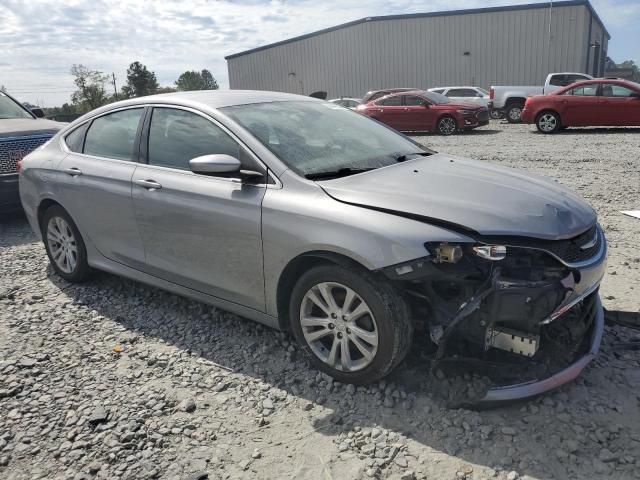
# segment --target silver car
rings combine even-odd
[[[485,163],[439,154],[364,116],[321,100],[281,93],[242,91],[203,91],[151,96],[111,104],[83,116],[23,160],[20,181],[21,200],[33,229],[42,237],[54,272],[72,283],[86,280],[94,269],[111,272],[211,304],[278,329],[291,331],[314,365],[342,382],[367,383],[384,377],[401,362],[413,344],[430,352],[434,367],[465,358],[474,362],[507,365],[519,378],[498,377],[477,402],[495,402],[536,395],[575,378],[597,352],[603,328],[603,312],[597,291],[605,269],[606,241],[592,208],[571,192],[552,181]]]

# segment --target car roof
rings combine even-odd
[[[449,89],[462,89],[466,88],[471,89],[477,89],[480,87],[470,86],[447,86],[443,87],[437,87],[429,88],[428,91],[430,91],[442,89],[442,90]]]
[[[323,101],[311,97],[280,92],[243,90],[202,90],[198,91],[190,91],[166,93],[135,98],[113,103],[101,108],[108,110],[141,104],[158,103],[163,103],[190,106],[197,104],[215,109],[231,106],[242,105],[256,103],[264,103],[280,101]]]

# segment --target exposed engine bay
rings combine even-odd
[[[424,244],[431,255],[420,260],[386,269],[387,276],[403,283],[403,288],[409,297],[417,323],[422,323],[432,349],[432,368],[454,360],[475,364],[497,383],[530,381],[550,376],[570,364],[587,351],[595,316],[595,299],[600,278],[584,278],[579,266],[584,259],[603,255],[599,227],[594,227],[577,238],[565,241],[575,243],[576,249],[569,245],[551,244],[554,250],[530,246],[534,241],[526,239],[515,245],[512,238],[502,244],[454,244],[433,242]],[[571,256],[571,263],[562,259],[557,252],[567,257]]]

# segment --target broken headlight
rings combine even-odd
[[[506,257],[507,251],[507,247],[502,245],[479,245],[473,247],[473,250],[477,256],[487,260],[496,261],[502,260]]]

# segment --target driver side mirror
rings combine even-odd
[[[45,115],[44,111],[40,108],[31,108],[30,110],[36,117],[37,118],[44,118],[45,116]]]
[[[230,177],[238,177],[250,184],[264,178],[264,173],[251,170],[241,170],[241,164],[240,160],[232,156],[225,154],[212,154],[194,158],[189,161],[189,165],[192,172],[197,174],[213,176]]]
[[[240,171],[241,163],[237,158],[224,154],[215,154],[211,155],[206,155],[194,158],[188,162],[192,172],[199,174],[209,175],[214,174],[226,174],[238,172]]]
[[[629,95],[629,96],[633,98],[640,99],[640,93],[634,92]]]

